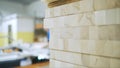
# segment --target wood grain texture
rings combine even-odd
[[[52,7],[53,7],[62,5],[74,2],[79,1],[81,0],[58,0],[53,2],[52,2],[47,5],[51,8]]]
[[[33,64],[28,66],[18,67],[15,68],[49,68],[49,62],[43,62],[41,63]]]

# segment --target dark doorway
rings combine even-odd
[[[12,42],[11,37],[12,39],[12,26],[10,25],[8,25],[8,44],[11,44]]]

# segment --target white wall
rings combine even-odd
[[[24,5],[14,2],[0,1],[0,11],[2,11],[2,14],[5,16],[10,15],[15,13],[20,14],[25,14],[25,10]]]
[[[34,19],[30,17],[18,17],[18,25],[17,23],[18,32],[34,32]]]
[[[42,17],[45,17],[45,11],[46,5],[44,3],[39,0],[39,1],[34,2],[26,7],[28,9],[26,10],[28,13],[28,15],[33,16],[40,17],[44,18]]]
[[[1,31],[7,35],[8,33],[8,26],[11,25],[12,27],[11,26],[12,30],[12,33],[15,34],[17,33],[17,19],[15,18],[8,20],[3,23],[2,28],[4,29]],[[16,38],[15,36],[14,38]]]
[[[7,39],[8,33],[8,26],[11,25],[12,33],[12,38],[10,39],[16,40],[17,38],[17,34],[16,36],[17,32],[17,17],[18,16],[14,15],[9,19],[4,20],[3,24],[2,25],[2,34],[3,32],[6,39]],[[4,40],[6,41],[4,41],[5,45],[8,45],[8,40]]]
[[[34,32],[34,18],[25,16],[20,16],[15,14],[13,15],[12,15],[5,17],[3,22],[1,26],[0,24],[0,32],[4,33],[4,35],[6,38],[5,39],[7,40],[4,40],[5,45],[8,45],[8,39],[7,41],[8,31],[8,26],[11,25],[12,26],[11,30],[12,28],[12,39],[17,40],[17,36],[18,32]]]
[[[0,34],[2,31],[2,25],[0,25]]]
[[[34,2],[29,5],[26,6],[19,3],[14,2],[0,1],[0,12],[2,12],[3,16],[9,16],[7,15],[18,14],[16,15],[20,14],[18,15],[32,16],[36,16],[41,18],[42,16],[42,18],[45,17],[45,8],[46,8],[45,4],[39,1]],[[0,33],[1,31],[3,29],[0,29]],[[0,28],[2,28],[1,25]],[[41,19],[41,21],[42,21],[42,20]],[[24,24],[25,24],[25,23],[24,22]],[[21,30],[22,30],[22,29],[21,28]]]
[[[34,2],[28,5],[26,5],[26,6],[19,3],[13,2],[4,1],[0,1],[0,13],[1,11],[4,16],[5,16],[13,14],[17,13],[16,14],[26,15],[31,16],[43,17],[41,18],[45,17],[45,11],[46,5],[42,2],[40,0],[35,2]]]

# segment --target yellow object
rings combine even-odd
[[[3,46],[6,39],[7,38],[1,38],[5,35],[2,33],[0,33],[0,46]]]
[[[21,41],[22,39],[24,43],[25,42],[32,43],[34,39],[34,33],[32,32],[18,32],[17,35],[17,40],[21,39]]]
[[[32,43],[34,40],[34,33],[32,32],[18,32],[17,35],[17,40],[21,39],[23,42]],[[0,41],[0,46],[5,46],[3,45],[7,44],[8,38],[1,38],[6,35],[2,33],[0,33],[0,38],[1,36]]]

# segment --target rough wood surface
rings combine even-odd
[[[48,7],[52,8],[53,7],[62,5],[74,2],[79,1],[81,0],[57,0],[48,4]]]
[[[57,0],[41,0],[42,2],[49,3],[56,1],[59,1]]]
[[[49,62],[40,62],[42,63],[38,63],[27,66],[19,67],[15,67],[18,68],[49,68]]]

